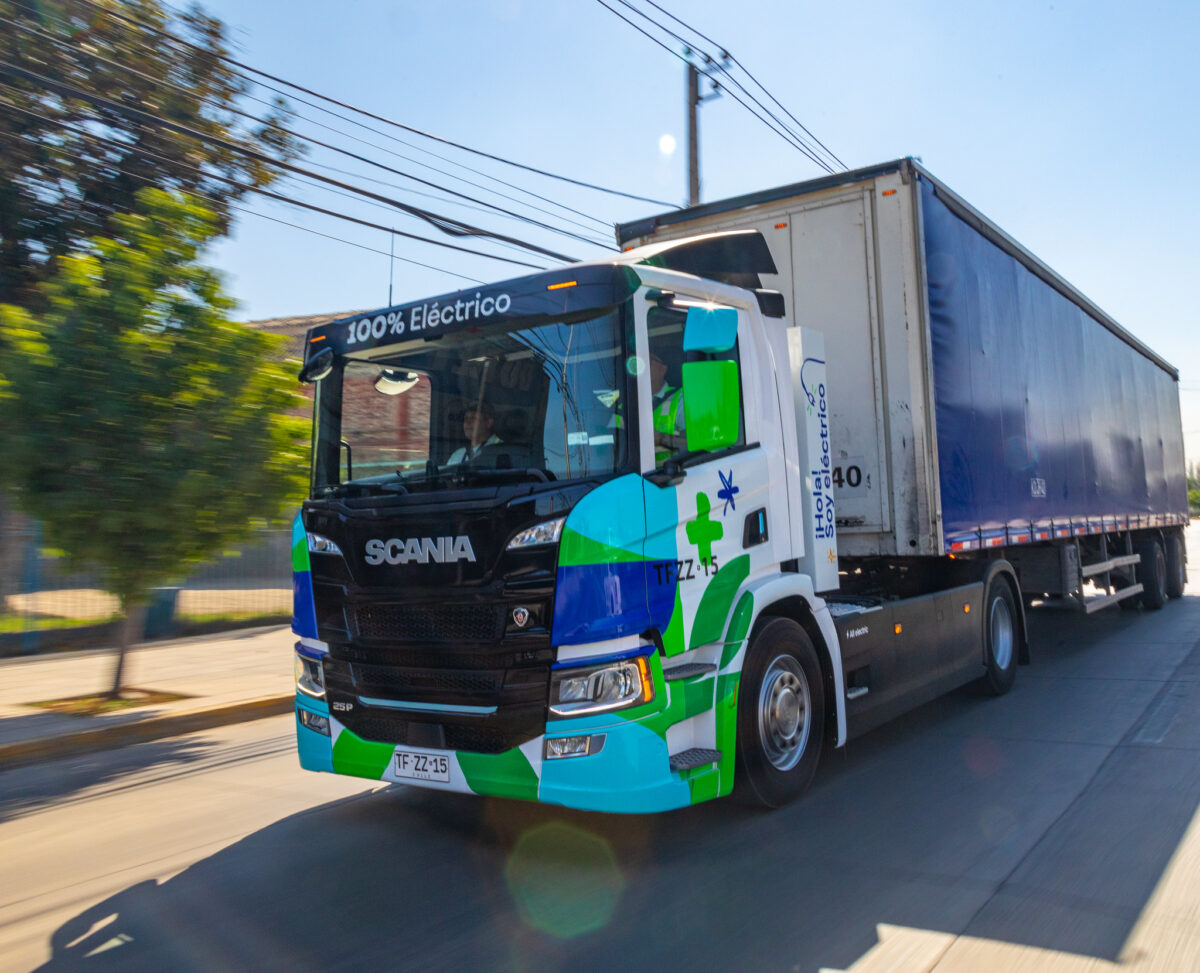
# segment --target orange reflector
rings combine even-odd
[[[956,559],[956,555],[953,553],[949,553],[948,555],[949,559]]]
[[[788,224],[785,222],[774,224],[774,228],[779,229],[786,228]]]
[[[970,612],[970,605],[965,603],[963,607],[964,613],[969,614]]]
[[[546,289],[551,291],[561,289],[577,286],[577,281],[573,280],[549,285],[548,284]]]
[[[315,343],[324,340],[326,340],[326,336],[320,335],[321,336],[316,336],[310,339],[310,343]]]
[[[886,197],[886,196],[890,196],[895,194],[898,191],[894,189],[891,189],[883,191],[882,195]]]
[[[902,626],[900,623],[896,623],[894,627],[894,634],[898,635],[902,633]]]
[[[653,682],[650,674],[648,662],[645,656],[638,656],[638,666],[641,678],[644,702],[652,699],[654,695]]]

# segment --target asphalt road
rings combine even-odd
[[[954,693],[827,757],[812,792],[797,805],[765,814],[722,802],[654,817],[589,816],[526,804],[456,797],[300,772],[287,716],[0,774],[0,968],[129,969],[678,970],[1020,970],[1200,969],[1200,596],[1194,593],[1156,613],[1104,611],[1088,619],[1047,608],[1032,611],[1034,665],[1020,669],[1014,691],[1000,700]]]

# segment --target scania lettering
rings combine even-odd
[[[370,565],[377,565],[382,563],[399,564],[412,562],[423,563],[444,563],[461,559],[474,562],[475,556],[468,537],[455,537],[392,539],[385,541],[378,539],[369,539],[365,545],[365,562]]]
[[[310,331],[301,377],[315,388],[311,493],[294,525],[297,738],[303,768],[416,786],[615,812],[661,812],[736,792],[759,805],[778,806],[806,790],[826,743],[837,747],[908,709],[972,681],[1000,696],[1029,658],[1026,605],[1052,598],[1087,612],[1115,605],[1156,609],[1183,592],[1187,509],[1176,371],[914,161],[907,159],[618,226],[621,255],[354,316]]]

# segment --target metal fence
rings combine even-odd
[[[148,635],[159,635],[195,627],[278,619],[291,613],[292,601],[290,548],[291,530],[260,531],[250,542],[199,567],[177,585],[157,590],[148,611]],[[70,573],[61,558],[45,548],[37,527],[0,532],[0,636],[21,633],[36,652],[36,641],[30,635],[96,626],[112,621],[120,610],[116,599],[104,590],[98,577],[91,573]]]

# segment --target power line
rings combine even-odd
[[[255,216],[315,235],[420,267],[432,270],[475,283],[485,283],[478,279],[441,267],[371,247],[259,212],[241,204],[231,203],[230,208],[244,214]],[[160,187],[160,183],[148,177],[123,168],[110,162],[97,160],[80,160],[96,169],[103,168],[113,170],[154,187]],[[223,202],[209,194],[193,191],[186,194],[214,203]],[[0,135],[35,145],[43,145],[28,138],[1,131]],[[0,100],[0,104],[9,104]]]
[[[400,261],[428,269],[435,270],[453,277],[479,284],[485,282],[457,272],[393,254],[355,242],[261,213],[239,205],[234,204],[234,208],[244,213],[274,222],[380,255],[388,257],[392,260]]]
[[[215,173],[207,173],[196,167],[161,155],[136,145],[121,142],[91,133],[86,133],[87,137],[112,145],[131,153],[137,153],[200,174],[205,178],[218,180],[244,192],[249,192],[287,204],[384,232],[447,249],[534,269],[546,269],[541,265],[528,263],[395,229],[289,197],[265,188],[249,186],[230,177]],[[0,104],[25,114],[62,127],[71,128],[69,123],[50,118],[0,99]],[[33,140],[22,137],[24,141],[34,144],[40,144]],[[109,163],[116,169],[123,171],[114,163]],[[136,174],[126,173],[137,178]]]
[[[565,204],[456,161],[357,120],[262,82],[247,78],[252,84],[335,117],[387,139],[455,166],[573,214],[582,217],[607,228],[611,223]],[[441,169],[378,146],[373,146],[379,149],[480,189],[490,192],[496,191],[447,172]],[[297,112],[291,111],[294,116],[322,127],[329,127]],[[247,94],[246,98],[267,105],[271,103]],[[496,193],[503,198],[513,199],[505,194]],[[349,138],[357,138],[346,133]],[[364,142],[370,146],[374,143]]]
[[[725,46],[707,36],[678,17],[672,14],[653,0],[645,0],[645,2],[708,43],[718,48],[722,55],[727,55],[730,61],[741,69],[754,84],[769,98],[801,129],[839,165],[844,169],[850,168],[785,107]]]
[[[286,161],[273,158],[246,146],[200,132],[182,124],[116,102],[72,85],[62,83],[0,59],[0,71],[40,85],[58,94],[80,99],[102,108],[203,141],[215,143],[272,167],[304,175],[385,203],[417,217],[452,235],[489,237],[514,243],[532,252],[566,262],[574,262],[572,258],[519,239],[490,231],[410,205],[388,197],[310,171]]]
[[[821,168],[830,173],[834,171],[832,167],[767,111],[748,93],[746,94],[760,106],[760,111],[753,108],[734,90],[728,89],[730,95],[752,115]],[[603,7],[676,58],[693,67],[716,85],[720,86],[719,80],[705,67],[697,65],[621,13],[603,0],[596,0]],[[623,0],[619,1],[682,43],[687,44],[684,40],[643,12],[638,10]]]
[[[225,63],[321,100],[385,124],[484,158],[570,184],[612,195],[671,208],[678,208],[674,204],[613,189],[558,174],[464,145],[363,109],[261,70],[230,57],[213,52],[163,29],[117,12],[93,0],[83,1],[126,23],[218,59]]]
[[[559,228],[437,184],[302,133],[296,132],[279,123],[272,122],[236,108],[229,108],[233,113],[254,122],[276,128],[292,136],[422,184],[488,207],[496,211],[555,233],[590,244],[615,249],[611,244],[583,236],[572,231]],[[155,85],[168,87],[189,95],[194,93],[173,82],[155,78],[133,67],[92,52],[82,52],[88,57],[144,79]],[[74,49],[59,38],[0,15],[0,22],[10,24],[25,32],[39,35],[75,54]],[[394,155],[399,154],[320,123],[308,120],[313,124]],[[445,226],[437,226],[445,232]]]
[[[671,38],[684,46],[686,54],[698,53],[703,56],[705,65],[713,65],[715,69],[725,74],[729,83],[725,86],[736,99],[737,95],[729,88],[730,83],[748,97],[762,113],[758,117],[779,133],[783,135],[812,160],[830,171],[830,167],[823,161],[816,158],[816,149],[795,133],[773,112],[739,82],[721,62],[724,58],[725,50],[718,45],[723,57],[718,58],[708,51],[701,50],[697,44],[684,38],[634,5],[630,0],[617,0],[625,7],[650,23]],[[720,82],[711,74],[705,71],[716,89],[721,87]],[[703,70],[697,66],[695,70]]]

